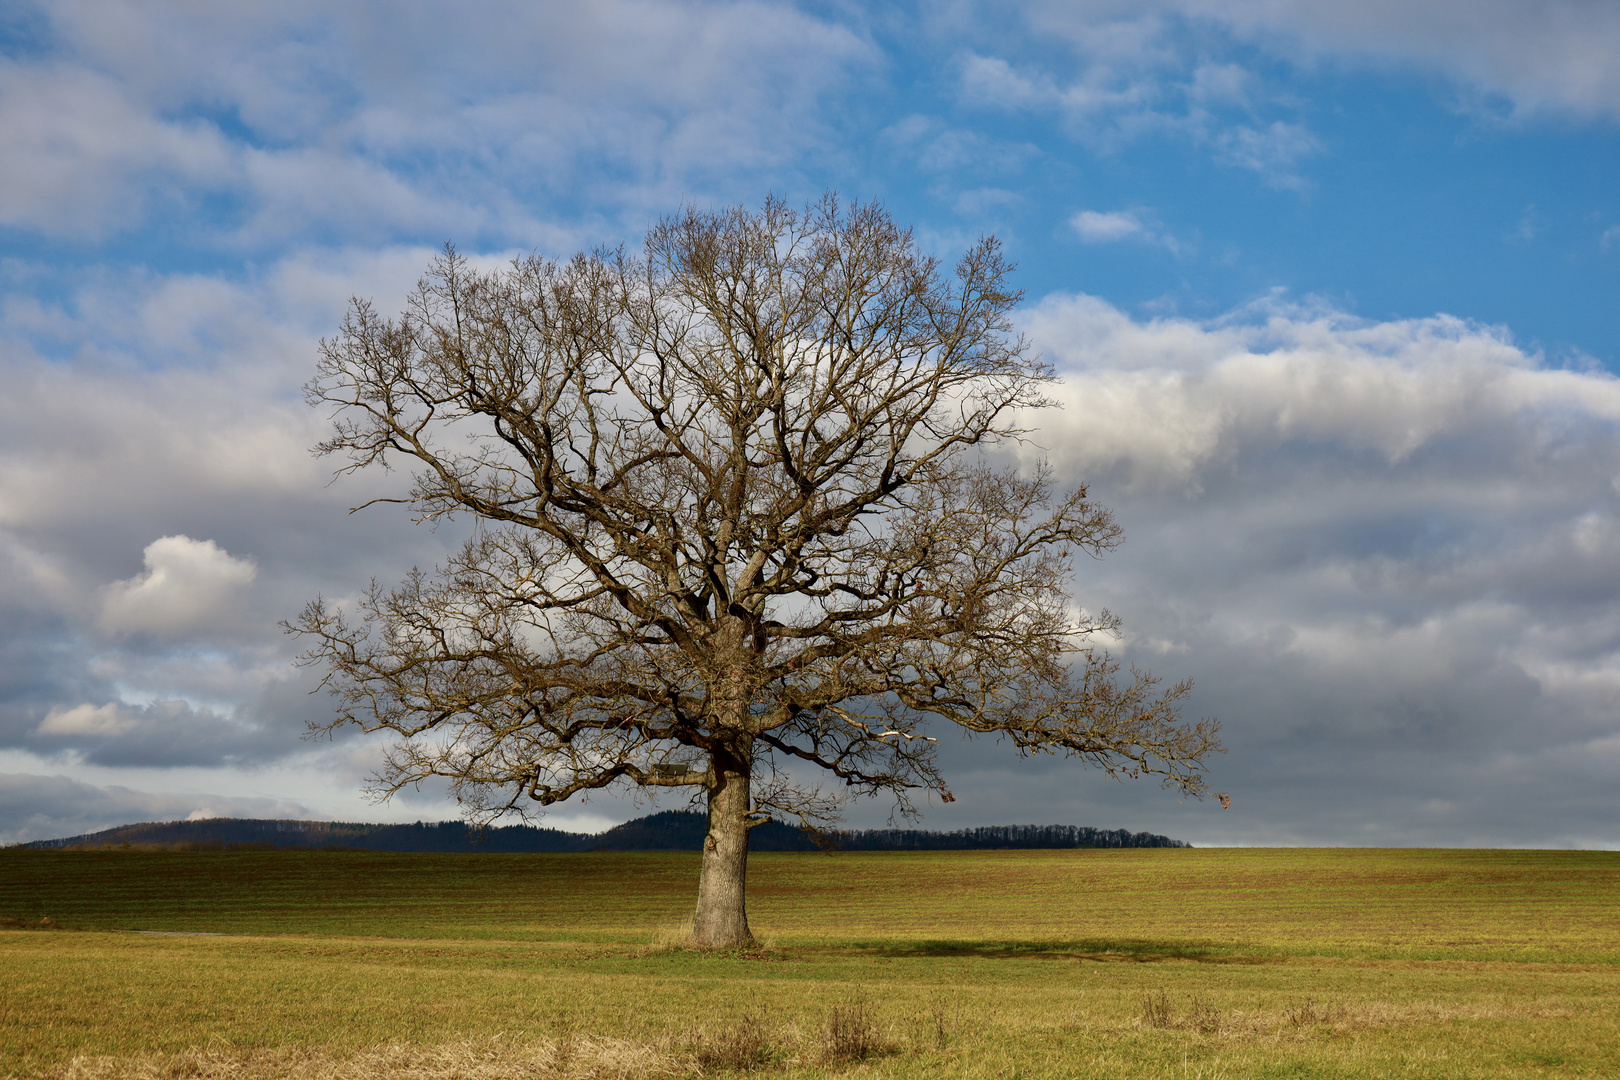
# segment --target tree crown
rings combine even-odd
[[[1080,488],[1060,492],[1047,469],[992,469],[982,449],[1013,437],[1053,376],[1011,327],[1010,270],[993,238],[972,246],[949,275],[879,208],[828,198],[801,211],[771,199],[759,210],[683,211],[653,226],[640,255],[600,250],[559,262],[532,256],[486,272],[447,247],[394,320],[355,300],[337,337],[325,341],[308,398],[335,410],[334,434],[318,448],[359,470],[403,455],[416,466],[407,502],[425,519],[471,513],[479,527],[442,571],[371,589],[351,613],[314,601],[298,621],[341,704],[333,722],[399,734],[381,781],[385,791],[435,775],[450,777],[464,801],[491,813],[623,783],[654,787],[712,783],[716,754],[750,769],[808,762],[860,793],[932,790],[949,799],[928,732],[939,722],[1010,739],[1021,751],[1069,753],[1116,773],[1153,773],[1186,792],[1203,793],[1202,757],[1219,749],[1213,722],[1181,724],[1176,707],[1188,690],[1118,666],[1091,643],[1115,618],[1074,609],[1067,593],[1073,553],[1104,553],[1121,539],[1115,520]],[[817,791],[777,781],[755,794],[754,811],[816,816],[829,808]]]

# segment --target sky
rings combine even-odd
[[[446,240],[482,259],[638,242],[651,222],[681,206],[811,200],[827,189],[881,203],[944,260],[993,233],[1018,265],[1019,326],[1062,376],[1029,449],[1117,513],[1126,544],[1076,568],[1075,600],[1122,616],[1115,656],[1196,685],[1187,713],[1221,718],[1227,751],[1208,770],[1232,808],[981,741],[941,743],[955,804],[927,806],[923,827],[1056,822],[1159,832],[1198,844],[1620,847],[1620,64],[1620,7],[1604,0],[1047,0],[873,4],[624,0],[487,3],[8,1],[0,20],[0,843],[67,835],[132,821],[214,816],[433,821],[457,816],[441,789],[366,800],[382,747],[366,736],[303,737],[332,710],[279,625],[317,594],[338,600],[444,558],[460,534],[414,526],[400,508],[348,509],[405,483],[401,474],[342,478],[309,452],[328,423],[299,393],[352,295],[392,312]],[[606,796],[549,811],[545,825],[592,830],[673,804]],[[850,826],[883,826],[891,807],[872,801],[850,809]]]

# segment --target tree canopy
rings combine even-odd
[[[1214,721],[1182,722],[1177,709],[1189,689],[1120,668],[1096,642],[1117,620],[1076,606],[1068,593],[1074,554],[1107,552],[1122,536],[1111,514],[1044,468],[994,467],[985,450],[1020,436],[1054,376],[1012,328],[1010,270],[995,239],[978,241],[949,273],[878,205],[845,204],[830,195],[801,211],[772,198],[759,209],[683,210],[653,225],[640,252],[596,250],[559,262],[533,255],[487,270],[447,247],[394,319],[356,299],[336,337],[324,341],[309,400],[333,410],[334,432],[319,448],[353,470],[408,461],[415,483],[401,497],[424,521],[469,514],[477,528],[446,566],[370,590],[348,610],[315,600],[297,621],[340,704],[331,725],[396,733],[380,783],[385,792],[430,777],[448,777],[472,813],[490,815],[619,785],[691,789],[707,798],[708,824],[693,941],[729,945],[749,940],[744,898],[748,827],[777,813],[812,822],[828,817],[842,794],[892,793],[906,813],[920,794],[953,799],[934,753],[943,727],[1009,739],[1021,752],[1067,754],[1117,775],[1155,775],[1184,793],[1203,794],[1202,760],[1220,749]]]

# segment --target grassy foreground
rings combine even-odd
[[[670,947],[695,895],[695,854],[413,855],[324,852],[1,852],[0,929],[0,1075],[76,1077],[663,1077],[756,1068],[762,1076],[1049,1077],[1555,1077],[1620,1075],[1620,852],[1149,849],[1145,850],[757,855],[751,860],[750,917],[768,947],[749,954],[694,954]]]

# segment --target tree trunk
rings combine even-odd
[[[725,753],[716,751],[712,756],[713,780],[709,788],[707,833],[703,847],[698,902],[690,940],[691,945],[708,948],[746,946],[754,942],[747,920],[745,900],[751,790],[751,753]]]

